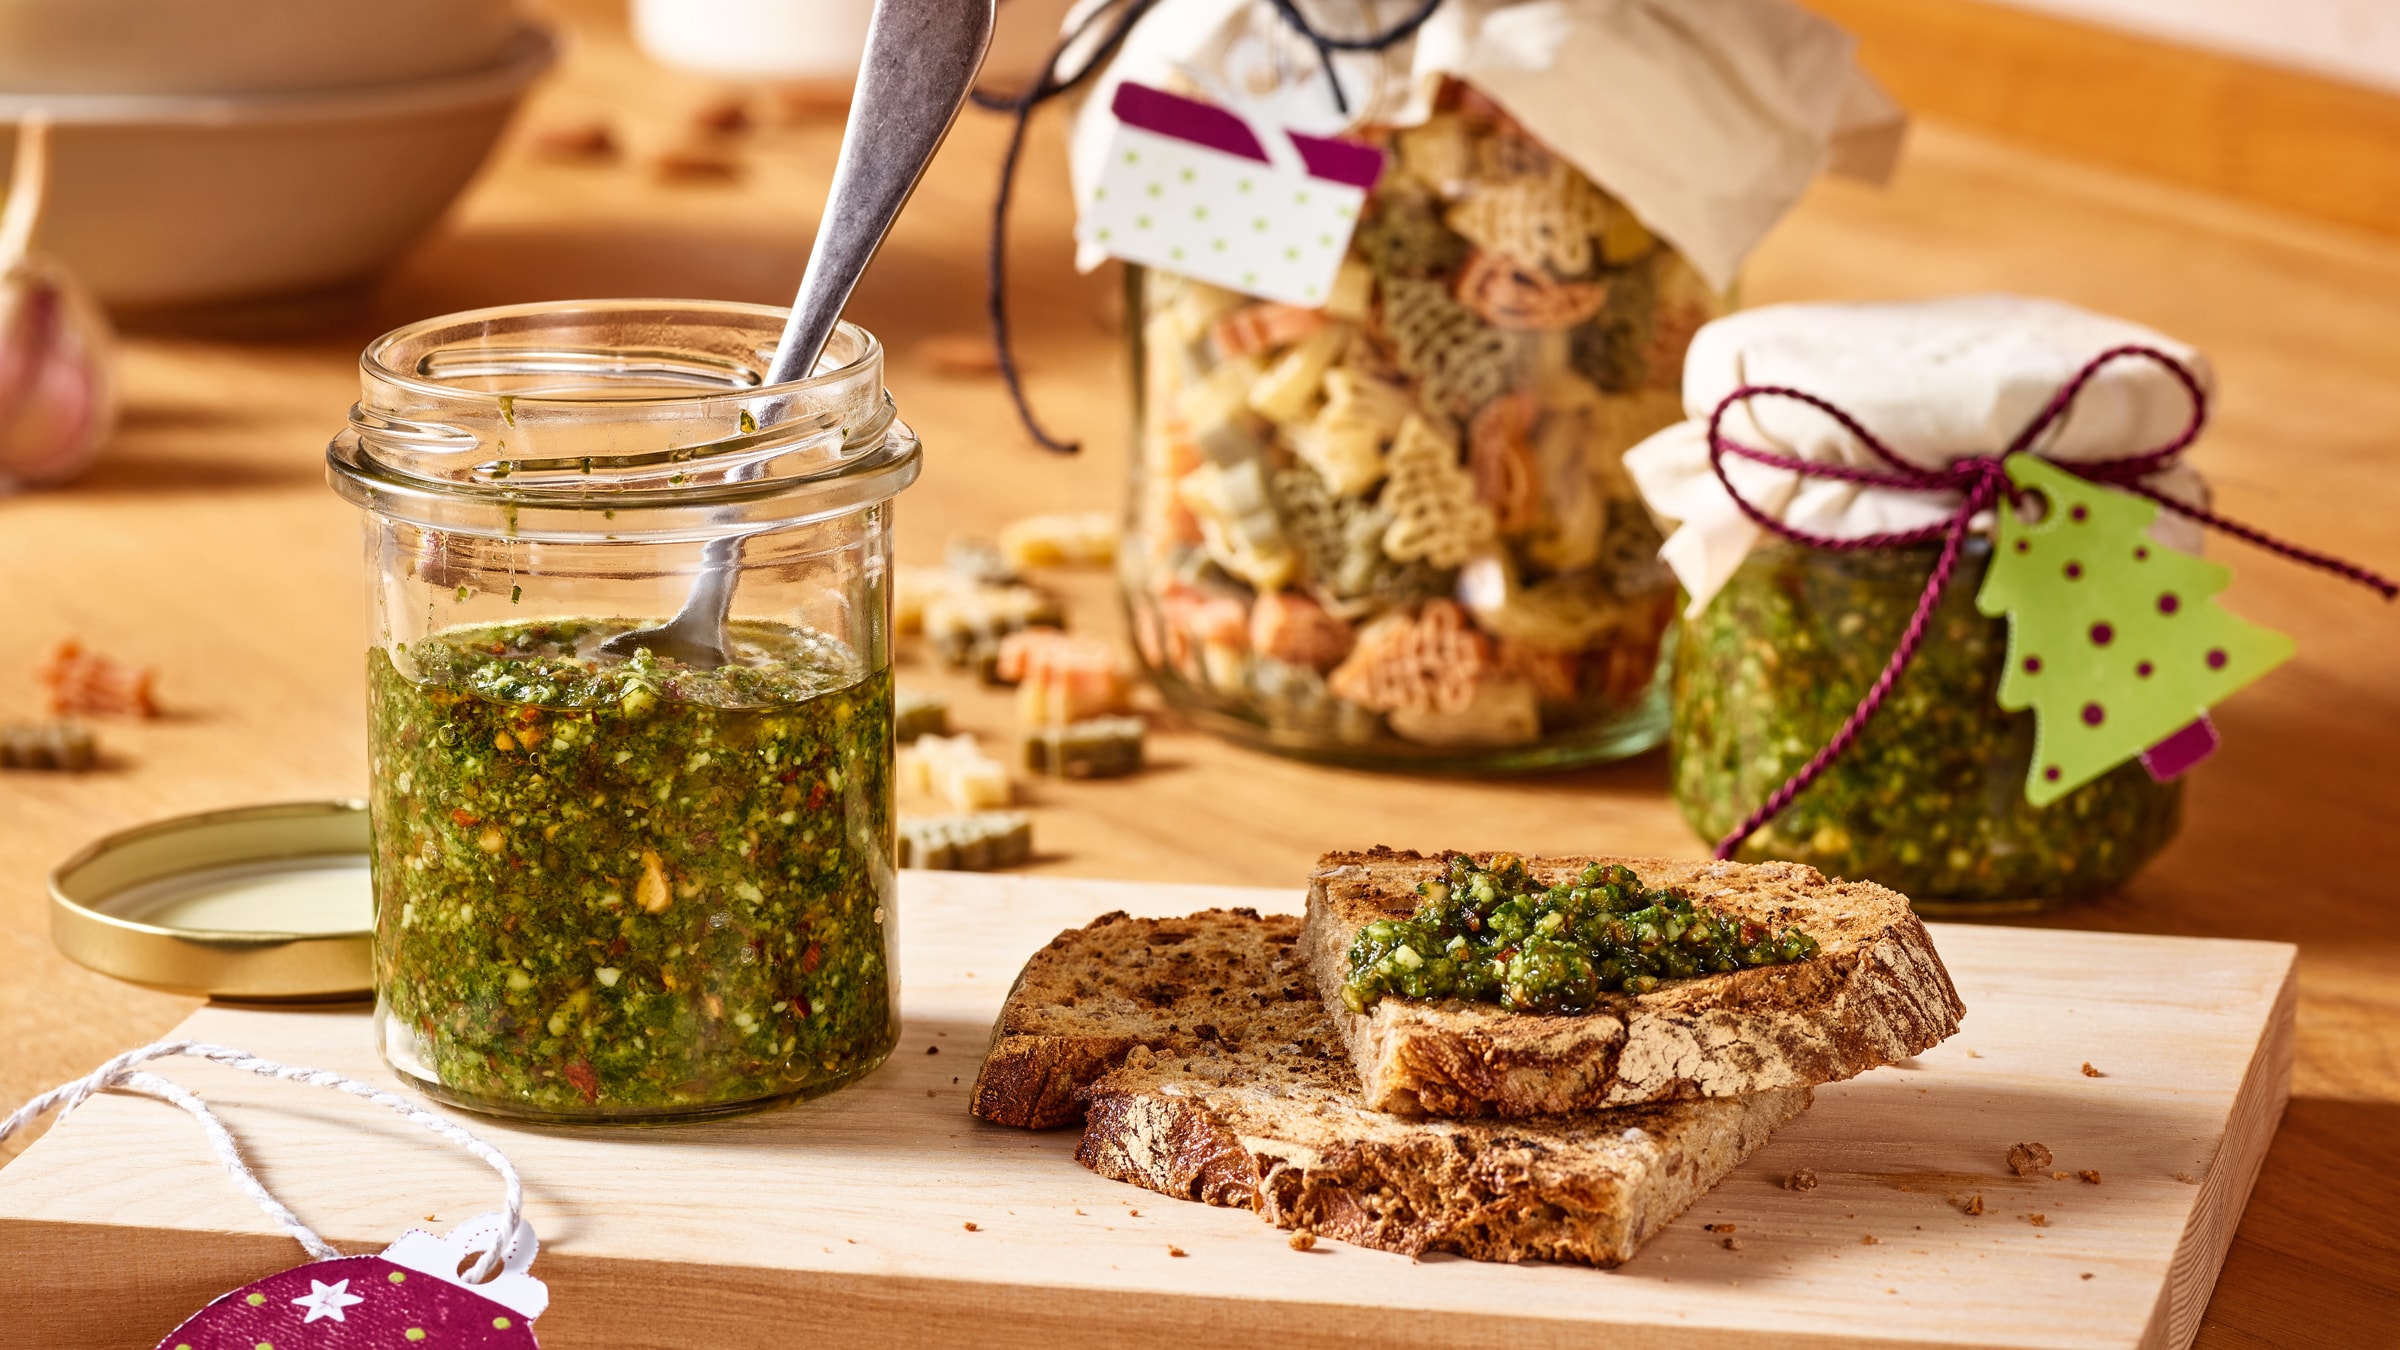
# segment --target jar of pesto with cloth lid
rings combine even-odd
[[[1684,370],[1686,420],[1639,445],[1625,460],[1650,507],[1674,526],[1663,554],[1685,590],[1672,666],[1674,794],[1688,820],[1727,857],[1797,859],[1833,876],[1882,882],[1933,911],[2036,909],[2119,887],[2171,840],[2179,825],[2183,770],[2215,742],[2190,676],[2245,675],[2240,629],[2257,635],[2261,671],[2290,645],[2214,608],[2223,570],[2198,559],[2203,524],[2227,528],[2206,510],[2207,485],[2180,456],[2201,429],[2215,378],[2201,352],[2147,328],[2051,301],[1994,295],[1899,303],[1778,305],[1733,316],[1700,331]],[[2163,730],[2078,767],[2072,739],[2138,723]],[[2021,583],[2049,589],[2031,606],[2010,598]]]
[[[1822,168],[1880,172],[1899,118],[1855,69],[1841,31],[1785,4],[1711,0],[1697,8],[1655,0],[1401,0],[1352,6],[1231,0],[1133,0],[1123,41],[1093,80],[1071,140],[1082,265],[1124,259],[1138,411],[1122,578],[1141,656],[1170,703],[1206,727],[1284,753],[1369,767],[1469,770],[1562,767],[1641,752],[1665,733],[1657,660],[1675,589],[1655,557],[1661,538],[1620,467],[1624,450],[1675,418],[1683,348],[1697,327],[1724,312],[1741,260]]]
[[[832,1089],[879,1065],[897,1038],[889,593],[892,497],[919,473],[919,445],[883,390],[881,346],[864,329],[841,325],[810,380],[764,385],[784,310],[700,301],[599,301],[492,309],[431,320],[379,337],[361,357],[362,397],[328,454],[330,483],[365,512],[376,1026],[386,1061],[428,1094],[475,1110],[563,1122],[693,1118]],[[730,559],[732,586],[720,647],[702,651],[654,634]]]

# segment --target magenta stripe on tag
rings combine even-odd
[[[1322,138],[1294,132],[1288,133],[1312,176],[1320,179],[1348,184],[1363,189],[1372,189],[1383,169],[1384,155],[1380,150],[1360,143]]]
[[[1112,100],[1112,111],[1122,123],[1261,163],[1271,162],[1248,125],[1225,108],[1128,81],[1119,84]],[[1286,132],[1312,177],[1371,190],[1381,173],[1384,157],[1381,151],[1364,144]]]
[[[1269,162],[1264,150],[1242,120],[1218,106],[1128,81],[1118,85],[1112,101],[1112,111],[1122,123],[1262,163]]]

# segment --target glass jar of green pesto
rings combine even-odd
[[[1796,859],[1830,875],[1875,881],[1901,891],[1928,912],[2004,912],[2038,909],[2102,893],[2121,884],[2171,840],[2180,820],[2181,782],[2156,782],[2139,762],[2129,762],[2043,808],[2027,804],[2024,788],[2034,744],[2035,714],[2001,710],[1996,699],[2007,653],[2007,622],[1979,614],[1974,602],[1989,556],[1988,542],[1971,540],[1915,657],[1853,746],[1742,846],[1741,859]],[[1705,838],[1721,839],[1827,744],[1875,681],[1901,638],[1937,557],[1938,547],[1826,552],[1768,540],[1757,545],[1706,607],[1679,620],[1671,659],[1673,787],[1680,809]]]
[[[918,474],[919,446],[883,390],[881,346],[866,331],[843,324],[810,380],[763,383],[785,312],[764,306],[672,301],[604,301],[497,308],[430,320],[379,337],[361,357],[362,397],[328,455],[330,483],[365,512],[376,1032],[391,1067],[430,1095],[471,1109],[556,1122],[704,1117],[832,1089],[877,1067],[897,1039],[889,614],[891,498]],[[721,648],[699,650],[654,634],[708,577],[732,584]]]

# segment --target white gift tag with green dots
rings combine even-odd
[[[1111,104],[1118,120],[1105,168],[1079,213],[1078,240],[1128,262],[1154,267],[1259,297],[1312,308],[1326,303],[1368,191],[1382,171],[1383,153],[1371,146],[1254,124],[1225,107],[1128,82],[1118,85]]]

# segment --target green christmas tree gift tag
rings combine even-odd
[[[2002,709],[2035,709],[2038,731],[2026,789],[2029,803],[2043,806],[2140,754],[2158,777],[2169,778],[2214,747],[2206,709],[2287,659],[2295,649],[2290,637],[2236,618],[2212,601],[2230,580],[2230,569],[2154,543],[2147,535],[2160,507],[2138,497],[2087,481],[2027,453],[2007,458],[2006,471],[2019,490],[2039,493],[2046,507],[2034,522],[2002,504],[1992,562],[1976,603],[1982,613],[2010,618],[2008,664],[1998,694]]]

